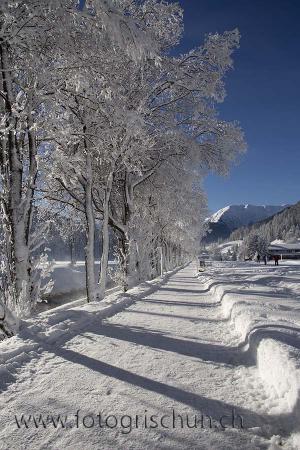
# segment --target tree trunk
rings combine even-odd
[[[169,243],[166,243],[166,255],[167,265],[167,269],[168,271],[172,269],[171,255],[171,251]]]
[[[14,318],[12,314],[8,309],[6,305],[3,304],[1,300],[0,301],[0,341],[5,338],[8,337],[12,337],[15,333],[17,330],[17,322]]]
[[[110,196],[112,188],[113,178],[113,172],[111,172],[108,177],[107,184],[104,197],[103,214],[103,219],[101,236],[102,246],[102,252],[100,270],[99,286],[98,297],[99,301],[103,299],[105,292],[107,277],[107,270],[109,254],[109,210]]]
[[[75,240],[74,236],[71,236],[69,241],[70,251],[70,259],[71,265],[75,265],[76,263],[75,246]]]
[[[135,240],[134,242],[135,246],[135,268],[137,275],[137,280],[139,284],[143,279],[141,267],[141,263],[142,263],[140,256],[140,251],[139,246],[137,241]]]
[[[95,222],[93,206],[92,197],[92,165],[91,156],[87,150],[86,160],[87,170],[87,179],[85,187],[85,206],[86,228],[86,243],[85,252],[86,274],[86,282],[87,298],[87,302],[95,301],[96,297],[95,282],[95,263],[94,250],[95,228]]]
[[[129,176],[126,172],[125,176],[123,196],[124,200],[124,208],[123,219],[124,227],[125,231],[121,233],[120,244],[121,267],[123,274],[123,289],[125,293],[131,286],[130,279],[131,272],[130,274],[130,265],[130,239],[128,231],[129,226],[132,212],[132,190],[129,181]]]
[[[4,109],[6,118],[7,137],[1,141],[1,156],[0,161],[1,165],[2,185],[3,194],[1,199],[3,216],[3,227],[6,238],[10,241],[6,246],[7,276],[11,284],[9,296],[13,308],[19,307],[20,313],[30,313],[30,258],[29,241],[32,207],[37,170],[36,159],[36,146],[32,115],[32,98],[30,93],[28,97],[27,127],[29,156],[28,166],[29,170],[25,194],[22,195],[24,181],[23,176],[23,160],[16,130],[17,123],[13,111],[13,105],[15,101],[12,84],[12,78],[10,70],[6,44],[0,41],[1,74],[2,88],[5,95]]]
[[[154,276],[155,271],[155,267],[154,252],[152,246],[149,253],[150,263],[150,277],[151,279],[155,278],[155,274]]]
[[[120,237],[119,240],[119,252],[121,261],[122,279],[122,286],[124,293],[125,291],[126,293],[130,286],[129,279],[130,273],[130,269],[129,267],[130,263],[129,244],[129,240],[127,232],[123,232]]]

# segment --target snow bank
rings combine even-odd
[[[300,432],[294,432],[296,433],[292,433],[292,434],[289,439],[288,439],[286,443],[286,447],[287,449],[298,450],[300,447]],[[279,448],[280,450],[280,447]]]
[[[283,401],[287,407],[286,413],[294,412],[299,419],[300,415],[300,411],[295,411],[299,397],[300,381],[300,352],[287,345],[268,338],[261,341],[257,349],[257,367],[261,378],[264,382],[266,389],[271,397],[277,398],[281,404]]]
[[[215,303],[220,309],[222,316],[228,320],[228,325],[233,334],[233,341],[239,351],[244,352],[250,363],[256,364],[258,373],[264,385],[269,398],[273,400],[273,405],[268,414],[289,416],[288,428],[295,432],[289,443],[290,448],[300,448],[291,442],[300,442],[300,425],[300,325],[299,292],[290,288],[292,283],[295,287],[295,282],[299,277],[299,270],[282,269],[273,276],[272,267],[260,269],[247,266],[242,267],[237,265],[232,272],[229,270],[223,274],[218,268],[212,268],[211,273],[200,275],[199,279],[203,282],[204,292],[209,292],[214,298]]]
[[[265,390],[270,399],[272,399],[275,406],[270,409],[269,413],[281,417],[284,424],[284,428],[291,431],[290,435],[283,446],[288,450],[298,450],[300,447],[300,352],[290,346],[269,338],[262,340],[259,344],[257,350],[257,366],[260,377],[263,381]],[[282,444],[278,446],[270,446],[269,450],[273,450],[282,448]]]

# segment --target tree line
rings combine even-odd
[[[202,188],[202,178],[209,169],[224,175],[237,155],[245,149],[243,134],[237,123],[225,122],[218,117],[216,105],[225,99],[224,76],[232,66],[232,54],[239,44],[239,32],[235,30],[207,36],[203,44],[187,53],[174,56],[183,32],[183,12],[179,5],[162,0],[87,0],[83,7],[71,0],[1,0],[0,11],[0,193],[1,212],[0,231],[1,309],[14,311],[20,316],[30,315],[41,295],[42,279],[47,273],[46,243],[52,228],[59,229],[66,237],[84,230],[85,240],[86,287],[88,301],[102,300],[105,291],[110,235],[114,233],[119,282],[125,291],[140,281],[151,278],[160,273],[162,260],[166,271],[195,256],[199,245],[206,205],[206,198]],[[100,233],[101,249],[101,271],[95,274],[94,254],[95,232]]]

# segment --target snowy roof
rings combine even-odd
[[[283,243],[281,244],[273,244],[269,246],[269,249],[272,250],[281,250],[279,249],[286,250],[300,250],[300,243],[294,243],[286,244],[288,243]]]

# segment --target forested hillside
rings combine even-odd
[[[229,240],[237,240],[242,239],[252,232],[256,232],[266,238],[270,242],[276,239],[289,240],[297,238],[300,238],[300,201],[298,203],[289,207],[269,218],[250,226],[240,228],[231,233]]]

